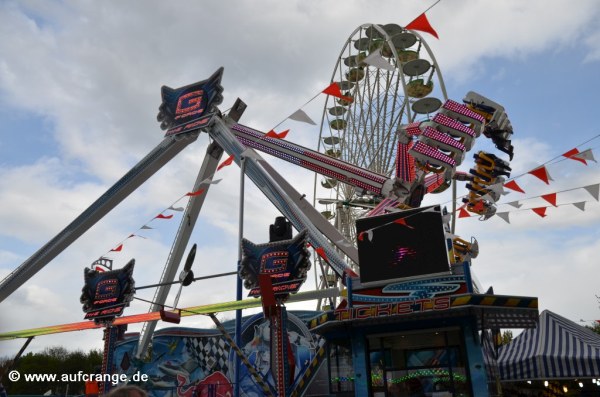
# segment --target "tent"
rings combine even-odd
[[[522,380],[600,377],[600,336],[592,331],[550,311],[546,310],[539,315],[538,327],[525,330],[509,344],[502,347],[499,352],[498,361],[501,381],[515,381]]]

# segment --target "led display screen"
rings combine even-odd
[[[363,218],[356,221],[360,276],[361,284],[383,283],[388,281],[434,274],[449,273],[448,251],[443,226],[442,214],[439,206],[407,210],[374,217]]]

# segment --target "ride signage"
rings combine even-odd
[[[298,291],[305,280],[307,272],[310,267],[309,254],[306,248],[307,230],[301,232],[292,239],[278,241],[262,244],[255,244],[246,239],[242,239],[243,258],[240,265],[240,276],[244,281],[244,286],[250,290],[249,296],[255,297],[260,296],[259,275],[264,274],[270,275],[275,296],[281,298]]]
[[[199,129],[208,127],[213,117],[217,112],[216,106],[222,102],[222,94],[223,88],[220,84],[223,71],[222,66],[208,79],[182,87],[174,89],[164,85],[161,89],[162,102],[159,108],[157,119],[161,124],[161,129],[166,130],[165,136],[175,135]]]
[[[86,313],[83,319],[93,320],[96,322],[111,322],[116,317],[122,315],[125,307],[127,307],[133,298],[135,281],[132,276],[135,261],[133,258],[125,267],[105,272],[87,268],[84,271],[84,279],[85,283],[80,300],[83,305],[83,311]]]

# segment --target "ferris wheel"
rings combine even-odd
[[[358,27],[345,42],[335,65],[331,81],[339,85],[343,98],[328,96],[323,110],[318,145],[318,150],[328,155],[392,178],[400,171],[398,158],[401,153],[398,130],[403,126],[419,120],[428,120],[429,115],[437,111],[447,99],[447,95],[440,69],[429,47],[420,35],[395,24],[380,25],[374,24],[365,24]],[[348,240],[356,242],[355,220],[365,215],[382,201],[383,197],[363,191],[332,178],[320,178],[315,176],[314,196],[317,202],[325,207],[322,214],[332,222]]]

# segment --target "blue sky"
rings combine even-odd
[[[410,1],[281,2],[273,1],[218,3],[179,2],[179,9],[164,2],[4,1],[0,5],[0,278],[4,277],[62,229],[163,139],[155,119],[162,84],[177,87],[209,77],[219,66],[224,66],[224,110],[240,96],[249,106],[241,121],[257,129],[270,129],[328,85],[339,52],[351,32],[362,23],[406,24],[434,2]],[[506,1],[500,2],[443,0],[426,14],[441,39],[424,36],[436,55],[451,99],[459,101],[472,89],[505,106],[514,128],[514,175],[522,174],[599,134],[597,123],[600,51],[600,5],[593,1],[533,1]],[[545,219],[529,211],[511,212],[509,225],[497,216],[483,223],[474,218],[458,220],[457,233],[464,238],[477,237],[482,251],[473,262],[473,270],[483,286],[493,285],[497,293],[540,297],[540,309],[548,309],[575,321],[600,319],[596,278],[598,265],[600,205],[583,189],[557,195],[559,204],[590,199],[584,213],[572,206],[550,208]],[[4,302],[0,303],[0,332],[77,321],[83,317],[79,300],[84,268],[191,189],[209,141],[205,134]],[[213,186],[192,240],[200,245],[195,265],[197,276],[234,270],[237,256],[239,170],[234,165],[218,173],[223,182]],[[129,239],[121,253],[114,255],[116,267],[135,257],[138,286],[158,281],[179,221],[177,213],[172,221],[154,221],[146,239]],[[600,183],[599,166],[567,160],[547,166],[554,180],[549,186],[529,174],[516,180],[528,194],[510,193],[503,202]],[[256,243],[268,240],[267,227],[278,213],[254,187],[247,183],[245,236]],[[179,302],[185,306],[232,300],[235,296],[233,278],[189,287]],[[31,351],[58,344],[87,349],[101,346],[100,331],[35,338]],[[300,191],[312,195],[313,174],[270,159]],[[319,130],[288,122],[283,127],[292,129],[287,139],[315,149]],[[0,355],[15,353],[21,342],[1,342]],[[320,118],[321,97],[305,109],[315,120]],[[211,326],[204,318],[188,318],[184,326]],[[524,208],[546,205],[540,198],[524,201]],[[145,304],[135,302],[127,313],[147,311]],[[447,195],[427,197],[429,203],[447,202]],[[600,138],[580,147],[598,150]],[[475,148],[493,149],[484,140]],[[513,209],[502,203],[498,211]]]

